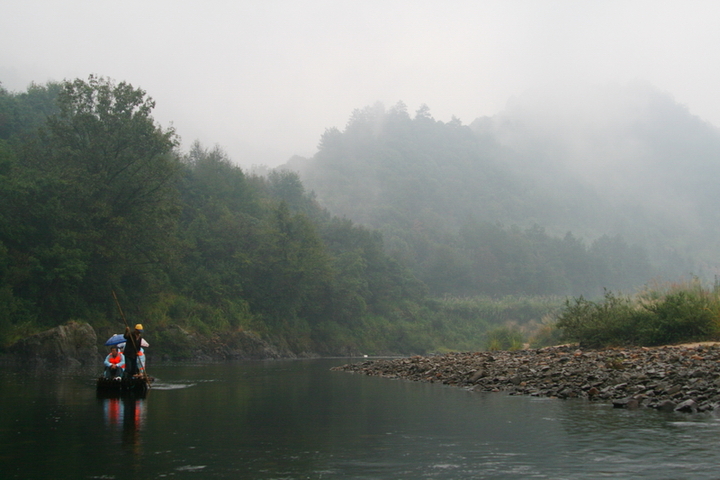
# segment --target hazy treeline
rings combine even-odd
[[[92,76],[86,80],[32,86],[19,95],[0,89],[0,187],[3,208],[0,212],[0,345],[5,346],[22,336],[72,320],[88,321],[102,334],[120,331],[124,324],[111,294],[115,292],[129,321],[145,323],[158,347],[171,341],[163,334],[172,324],[208,336],[249,329],[288,351],[326,354],[399,352],[418,353],[446,348],[480,348],[488,322],[531,316],[538,319],[552,307],[545,302],[510,301],[508,305],[488,307],[488,301],[429,300],[426,286],[396,259],[386,254],[381,233],[328,214],[307,191],[295,173],[275,172],[265,176],[248,175],[230,161],[222,150],[196,144],[187,152],[179,152],[177,132],[157,125],[151,115],[154,103],[142,89]]]
[[[538,180],[537,171],[525,172],[517,168],[519,153],[504,145],[484,129],[464,126],[457,120],[445,123],[432,119],[426,106],[411,117],[401,102],[388,110],[379,104],[354,111],[344,130],[330,129],[322,136],[317,154],[310,159],[294,158],[285,168],[299,171],[304,183],[330,211],[383,231],[388,252],[416,274],[434,295],[520,294],[543,295],[601,295],[604,288],[630,290],[661,274],[680,275],[691,271],[686,258],[665,248],[663,258],[651,258],[646,246],[630,243],[611,229],[586,242],[572,227],[588,232],[587,226],[610,224],[612,216],[621,216],[599,193],[577,177],[574,182],[557,172],[551,183]]]

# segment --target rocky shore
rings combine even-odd
[[[507,352],[476,352],[377,360],[341,366],[332,369],[385,377],[444,384],[480,391],[559,398],[580,398],[611,403],[618,408],[649,407],[664,411],[707,412],[720,408],[720,345],[672,346],[653,348],[632,348],[597,350],[582,350],[575,346],[563,346]]]

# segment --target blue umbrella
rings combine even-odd
[[[108,339],[105,343],[105,346],[117,345],[126,341],[123,334],[114,334],[113,336]]]

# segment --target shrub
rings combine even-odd
[[[582,297],[566,301],[564,310],[558,316],[557,327],[563,331],[563,340],[578,341],[582,346],[591,348],[628,345],[640,345],[651,346],[692,341],[715,340],[719,335],[720,301],[718,287],[710,291],[703,289],[696,281],[682,286],[674,285],[664,290],[649,290],[635,296],[618,296],[606,291],[604,300],[600,302],[588,301]]]
[[[634,309],[630,297],[618,296],[606,290],[603,302],[593,302],[581,297],[566,301],[564,310],[560,313],[556,326],[563,331],[562,340],[578,341],[582,346],[593,348],[613,345],[634,344],[633,313]]]
[[[706,295],[699,295],[691,291],[680,291],[666,295],[662,301],[643,307],[651,314],[647,316],[647,321],[639,325],[640,335],[644,344],[653,345],[683,341],[705,340],[714,338],[717,333],[717,315],[711,307],[710,297]]]

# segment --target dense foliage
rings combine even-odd
[[[591,301],[581,297],[566,301],[565,307],[560,313],[556,326],[562,333],[565,340],[579,342],[581,346],[592,347],[600,347],[634,345],[650,346],[695,341],[717,340],[720,336],[720,288],[707,289],[702,287],[698,281],[685,285],[677,285],[644,291],[632,296],[615,294],[608,291],[602,301]]]
[[[435,121],[424,107],[412,119],[402,102],[389,110],[377,105],[353,112],[345,130],[328,129],[322,137],[317,155],[309,159],[293,159],[286,168],[299,171],[304,182],[331,211],[382,231],[389,254],[411,268],[434,295],[601,295],[604,288],[631,289],[648,281],[662,270],[652,263],[645,248],[627,243],[619,234],[601,234],[588,244],[565,228],[576,218],[583,218],[582,224],[609,218],[600,214],[604,203],[590,190],[583,190],[580,184],[567,182],[560,188],[544,188],[533,178],[515,169],[508,159],[514,154],[489,136],[480,134],[456,120],[446,123]],[[554,233],[550,233],[541,225],[551,225]]]
[[[489,308],[490,301],[428,300],[426,287],[401,262],[387,255],[381,233],[327,213],[307,191],[295,173],[273,172],[265,176],[249,175],[231,162],[220,148],[208,149],[197,143],[186,154],[178,151],[175,131],[158,126],[152,118],[153,101],[139,88],[97,77],[58,84],[34,85],[21,95],[0,90],[0,193],[4,207],[0,214],[0,346],[6,346],[24,335],[73,320],[89,321],[102,335],[119,331],[125,326],[113,297],[115,293],[127,319],[146,324],[157,346],[176,344],[175,358],[186,357],[191,346],[181,341],[176,326],[205,337],[244,330],[254,332],[287,352],[328,354],[409,352],[421,353],[431,350],[481,348],[487,325],[525,319],[529,311],[523,301],[513,302],[519,314],[508,314],[515,307]],[[540,318],[548,308],[530,307]]]

